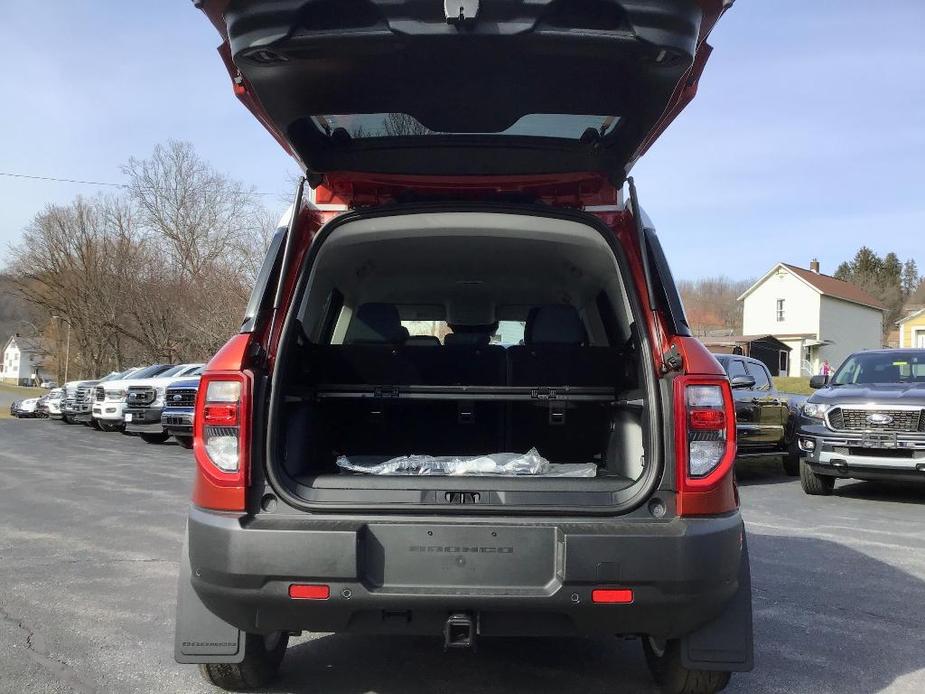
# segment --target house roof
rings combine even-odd
[[[15,341],[17,347],[23,352],[38,354],[45,352],[37,338],[30,338],[17,335],[13,335],[7,342],[4,351],[9,347],[11,343]]]
[[[904,323],[925,313],[925,307],[909,313],[897,321],[896,325],[900,325]]]
[[[848,282],[804,268],[784,263],[778,263],[773,268],[750,287],[737,299],[741,301],[768,278],[779,268],[784,268],[810,286],[821,294],[882,311],[886,308],[878,299],[856,286]]]
[[[705,345],[712,346],[731,345],[762,342],[769,343],[773,343],[782,349],[792,349],[775,336],[771,335],[728,335],[726,336],[706,336],[698,339]]]

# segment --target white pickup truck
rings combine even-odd
[[[162,422],[162,412],[166,403],[165,398],[167,389],[175,383],[187,381],[200,375],[205,364],[187,364],[154,378],[133,384],[128,387],[123,415],[126,432],[137,434],[148,443],[164,443],[170,436]]]
[[[171,377],[177,377],[190,373],[201,364],[184,364],[180,365],[164,364],[152,365],[132,374],[131,378],[100,383],[95,390],[91,415],[103,431],[115,431],[124,429],[124,414],[130,389],[139,386],[149,386],[153,379],[165,379],[169,382]],[[166,387],[158,383],[152,387]]]

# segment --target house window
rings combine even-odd
[[[777,322],[784,322],[784,299],[777,299],[776,304],[776,318]]]

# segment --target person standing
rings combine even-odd
[[[822,366],[821,370],[824,377],[829,378],[831,374],[831,367],[828,360],[824,360]]]

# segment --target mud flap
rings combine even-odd
[[[745,672],[753,670],[753,646],[752,601],[749,558],[747,543],[743,535],[743,545],[739,576],[739,589],[722,614],[716,619],[681,639],[681,662],[684,667],[691,669],[738,672]]]
[[[182,546],[178,584],[175,636],[175,660],[179,663],[189,664],[198,663],[241,663],[244,658],[245,633],[215,616],[202,602],[191,585],[191,570],[188,547],[188,529]]]

